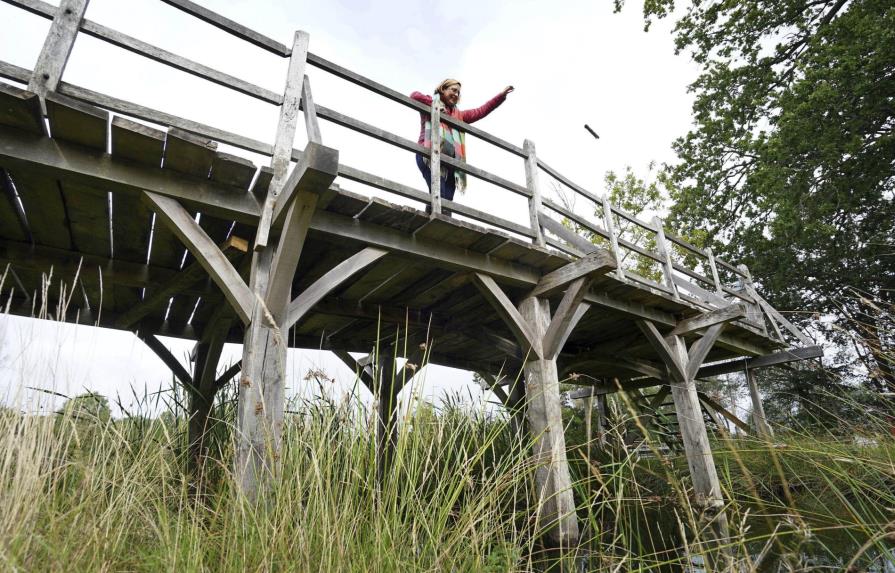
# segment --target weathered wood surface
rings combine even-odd
[[[33,92],[43,97],[49,92],[56,90],[73,48],[79,25],[90,0],[62,0],[56,12],[52,23],[33,71],[28,87],[29,91]]]

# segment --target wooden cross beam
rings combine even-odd
[[[286,319],[283,326],[287,329],[296,323],[313,307],[327,295],[357,273],[385,256],[389,252],[373,247],[366,247],[348,259],[340,263],[317,280],[293,300],[289,305]]]
[[[602,274],[617,267],[615,259],[609,252],[602,249],[598,249],[581,258],[543,276],[535,287],[527,296],[534,297],[543,296],[561,288],[582,277]]]
[[[193,378],[183,365],[177,360],[166,346],[154,335],[141,332],[138,335],[143,342],[157,355],[183,385],[188,388],[193,385]]]
[[[705,329],[717,324],[728,322],[746,317],[746,309],[744,304],[732,304],[723,308],[703,313],[693,317],[685,319],[679,322],[677,326],[671,331],[671,335],[683,336],[697,331]]]

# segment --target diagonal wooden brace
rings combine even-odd
[[[617,267],[617,263],[611,253],[603,249],[597,249],[581,258],[543,276],[536,287],[525,297],[536,297],[543,296],[561,288],[578,279],[585,276],[602,274]]]
[[[142,197],[148,205],[169,228],[185,245],[222,291],[225,297],[244,324],[249,322],[254,297],[251,291],[228,259],[183,206],[176,200],[144,190]]]
[[[720,323],[725,323],[746,317],[746,307],[742,304],[731,304],[729,306],[697,315],[680,321],[670,334],[682,336],[694,332],[705,329]]]
[[[480,273],[474,273],[474,282],[482,294],[510,329],[521,346],[526,349],[530,347],[539,360],[543,356],[541,342],[532,330],[529,324],[503,291],[490,276]]]

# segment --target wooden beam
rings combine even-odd
[[[156,335],[140,332],[139,337],[162,361],[166,365],[183,385],[188,388],[193,386],[193,378],[182,364],[177,360],[166,346],[160,341]]]
[[[761,397],[754,375],[749,368],[744,370],[747,384],[750,392],[750,396],[752,404],[752,417],[756,432],[758,436],[764,439],[772,438],[774,434],[765,414]]]
[[[249,323],[254,296],[236,270],[216,245],[188,212],[175,200],[148,192],[144,192],[144,199],[157,215],[186,246],[208,273],[221,290],[240,319],[245,323]]]
[[[299,114],[302,86],[304,80],[309,41],[309,35],[302,31],[295,31],[283,99],[279,117],[271,165],[274,173],[261,214],[255,246],[256,251],[266,248],[271,227],[275,202],[286,181]]]
[[[704,405],[709,407],[717,412],[730,421],[745,433],[749,434],[753,431],[748,425],[726,409],[720,404],[701,391],[700,390],[697,394]]]
[[[269,263],[269,275],[266,290],[259,294],[264,297],[268,309],[279,327],[285,322],[287,309],[291,293],[291,289],[299,259],[304,247],[309,225],[316,208],[318,196],[311,193],[302,193],[291,202],[283,230],[278,240],[278,245]],[[259,272],[256,265],[255,272]]]
[[[310,309],[327,295],[358,272],[384,257],[389,252],[375,247],[367,247],[334,267],[306,289],[289,304],[287,320],[283,323],[283,328],[290,328],[304,316]]]
[[[294,198],[303,193],[310,193],[319,194],[327,190],[338,174],[339,154],[337,150],[315,143],[309,143],[305,149],[300,160],[286,180],[282,184],[281,189],[274,202],[272,218],[272,225],[275,229],[283,222]]]
[[[215,387],[219,389],[229,382],[233,377],[240,373],[242,366],[242,361],[240,360],[233,364],[216,379],[214,383]]]
[[[194,262],[187,267],[174,275],[171,279],[158,289],[153,289],[152,295],[118,316],[115,322],[116,328],[127,329],[155,310],[164,306],[171,297],[181,292],[207,276],[205,269],[199,262]],[[248,252],[248,242],[238,237],[232,236],[219,247],[221,251],[228,260],[232,260],[240,253]]]
[[[333,350],[333,354],[343,362],[347,367],[355,372],[355,374],[368,389],[371,393],[375,391],[375,383],[372,368],[362,365],[350,355],[347,351],[339,350]]]
[[[541,341],[535,335],[530,326],[503,291],[490,276],[480,273],[475,273],[474,282],[482,294],[515,336],[520,345],[527,349],[530,348],[539,359],[543,356]]]
[[[726,324],[722,322],[712,326],[694,343],[691,346],[688,353],[686,375],[688,379],[695,379],[699,369],[711,349],[720,335]]]
[[[61,79],[76,38],[80,23],[87,8],[88,0],[62,0],[58,8],[45,40],[28,85],[28,90],[44,97],[50,92],[55,91]]]
[[[739,359],[703,366],[697,373],[697,378],[707,378],[729,373],[755,369],[823,357],[823,350],[822,346],[810,346],[808,347],[791,349],[769,354]]]
[[[525,296],[530,297],[536,297],[546,295],[553,291],[563,287],[579,278],[592,275],[600,274],[617,267],[613,256],[609,252],[602,249],[598,249],[554,271],[544,275],[532,291]]]
[[[581,302],[590,284],[590,279],[581,276],[570,284],[554,314],[543,340],[544,359],[554,359],[560,353],[564,344],[577,324],[591,306]]]
[[[708,312],[680,321],[670,334],[681,336],[689,334],[696,331],[705,329],[720,323],[725,323],[746,317],[746,309],[744,304],[732,304],[723,308]]]
[[[0,163],[12,172],[37,173],[116,193],[127,193],[136,196],[146,191],[184,201],[190,207],[212,216],[256,225],[260,211],[257,201],[250,193],[236,194],[229,187],[209,181],[186,177],[174,171],[140,165],[124,160],[119,160],[99,150],[92,150],[70,143],[32,135],[20,130],[0,126]]]
[[[533,242],[537,245],[543,247],[546,245],[539,220],[539,216],[542,201],[538,174],[539,174],[537,163],[536,149],[533,141],[526,139],[524,142],[523,149],[526,155],[525,160],[526,188],[530,191],[531,195],[529,199],[529,217],[530,225],[533,235]]]
[[[762,310],[783,326],[798,339],[801,344],[808,345],[813,345],[815,342],[806,335],[779,312],[775,309],[765,300],[752,289],[751,293],[756,299]]]
[[[676,379],[683,381],[687,379],[686,369],[681,360],[651,322],[641,320],[636,323],[651,345]]]

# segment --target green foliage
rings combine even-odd
[[[690,89],[695,94],[693,130],[673,144],[680,161],[666,170],[672,185],[671,221],[685,230],[704,230],[708,241],[718,253],[747,264],[775,306],[837,314],[848,331],[858,328],[848,318],[862,312],[859,304],[841,308],[850,287],[890,306],[895,286],[895,258],[891,257],[895,228],[895,105],[895,5],[889,0],[804,0],[723,2],[691,2],[673,27],[678,52],[689,52],[703,70]],[[674,14],[675,0],[652,0],[644,5],[646,21]],[[895,376],[885,373],[889,390],[895,387]],[[892,345],[891,333],[883,333],[883,347]]]
[[[65,403],[59,412],[60,415],[84,422],[107,422],[111,417],[111,411],[108,400],[105,396],[90,392],[70,398]]]

